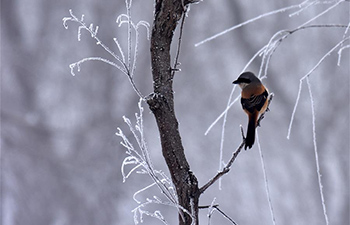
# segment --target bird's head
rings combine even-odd
[[[255,83],[258,79],[259,82],[259,79],[251,72],[245,72],[243,73],[239,76],[237,80],[233,81],[233,84],[238,84],[242,89],[244,88],[252,82],[254,81]]]

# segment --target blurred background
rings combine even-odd
[[[123,120],[123,114],[134,121],[139,99],[122,73],[109,65],[94,61],[82,64],[81,71],[71,76],[69,65],[85,57],[100,56],[112,60],[86,31],[82,31],[81,42],[77,40],[78,23],[68,22],[68,31],[62,26],[62,18],[69,16],[69,8],[79,18],[84,13],[86,23],[100,26],[98,37],[116,53],[118,49],[112,39],[117,36],[126,52],[127,26],[118,27],[115,21],[118,15],[126,12],[124,1],[64,0],[57,1],[37,0],[1,0],[1,221],[3,225],[120,224],[133,224],[133,209],[138,205],[133,199],[133,193],[152,183],[146,175],[134,174],[123,184],[120,168],[126,153],[115,133],[119,126],[132,141],[131,134]],[[197,47],[193,44],[228,28],[269,11],[301,3],[295,0],[281,1],[220,1],[204,1],[192,7],[186,19],[180,56],[181,70],[175,77],[175,106],[186,155],[201,187],[218,171],[222,120],[205,136],[206,129],[225,109],[233,83],[249,60],[279,30],[296,28],[332,5],[315,4],[298,15],[288,16],[298,9],[264,18]],[[296,32],[283,41],[274,54],[269,66],[267,79],[263,81],[275,97],[258,131],[269,183],[276,224],[325,224],[319,190],[312,134],[311,104],[306,81],[303,85],[289,141],[286,137],[299,86],[299,79],[309,72],[325,54],[343,38],[345,28],[314,28]],[[330,225],[349,225],[349,49],[344,49],[339,67],[337,49],[310,76],[316,116],[316,138],[326,207]],[[251,150],[241,152],[230,171],[222,180],[222,191],[216,183],[200,199],[200,205],[210,205],[214,198],[222,210],[239,224],[272,224],[259,152],[256,144]],[[239,104],[235,104],[228,113],[223,158],[226,163],[241,141],[240,124],[246,129],[247,119]],[[141,28],[138,59],[134,80],[144,96],[152,92],[149,45],[145,29]],[[161,153],[158,132],[154,118],[147,106],[143,103],[146,138],[155,168],[169,173]],[[344,2],[316,20],[312,24],[349,24],[349,2]],[[131,13],[134,21],[145,20],[152,24],[153,0],[134,0]],[[177,212],[174,208],[155,205],[144,210],[160,210],[170,224],[177,224]],[[156,195],[162,196],[155,187],[137,195],[138,200],[143,201]],[[212,216],[211,224],[231,224],[217,212]],[[208,224],[207,209],[200,211],[200,224]],[[144,216],[144,224],[163,224],[155,218]],[[247,69],[257,73],[260,66],[260,57]],[[233,97],[240,95],[237,87]]]

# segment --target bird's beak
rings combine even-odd
[[[233,81],[233,84],[239,84],[240,82],[238,78],[237,80]]]

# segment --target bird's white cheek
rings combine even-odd
[[[241,89],[243,89],[248,85],[245,83],[240,83],[239,85]]]

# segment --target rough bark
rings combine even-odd
[[[151,49],[152,71],[154,86],[154,93],[149,96],[147,100],[149,106],[155,117],[159,130],[163,155],[165,159],[171,175],[172,180],[176,188],[179,204],[188,211],[192,213],[193,218],[186,213],[179,213],[179,224],[189,225],[195,220],[194,224],[198,224],[198,200],[200,194],[197,179],[194,174],[190,171],[190,167],[185,156],[174,108],[173,81],[173,75],[171,66],[170,47],[175,29],[184,12],[183,2],[180,0],[156,0],[151,40]]]

